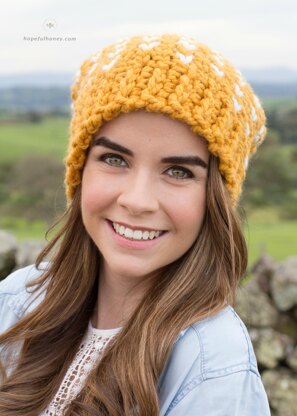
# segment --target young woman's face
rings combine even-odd
[[[192,245],[198,234],[204,217],[206,192],[208,153],[206,141],[193,133],[187,125],[158,113],[149,113],[143,110],[124,114],[103,125],[93,140],[84,168],[82,182],[82,199],[81,204],[83,221],[87,231],[102,254],[104,272],[134,278],[138,278],[155,275],[158,270],[181,257]]]

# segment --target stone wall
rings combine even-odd
[[[252,271],[252,278],[248,283],[243,282],[238,290],[237,300],[235,309],[247,326],[256,354],[260,373],[269,399],[272,416],[297,416],[297,257],[292,257],[281,263],[277,263],[265,255],[255,265]],[[38,241],[25,241],[18,245],[13,235],[0,230],[0,280],[7,276],[12,270],[34,263],[36,257],[45,243]]]
[[[255,351],[261,376],[270,402],[272,416],[297,416],[297,257],[291,257],[280,263],[276,263],[269,256],[263,256],[253,268],[253,278],[246,284],[241,286],[238,291],[237,302],[235,309],[245,323],[249,332]]]
[[[46,243],[38,240],[26,240],[18,244],[16,239],[14,235],[3,230],[0,230],[0,281],[6,277],[10,273],[14,270],[34,263],[37,256],[40,251],[45,244]]]

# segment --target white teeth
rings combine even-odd
[[[135,231],[134,231],[133,235],[133,239],[138,239],[138,240],[142,238],[142,232],[138,230],[137,230]]]
[[[118,234],[123,235],[127,238],[138,240],[146,240],[150,239],[151,240],[158,237],[161,233],[161,231],[151,231],[145,230],[147,231],[137,230],[133,230],[129,228],[127,228],[123,226],[113,222],[113,227]]]
[[[134,237],[133,236],[133,231],[131,229],[127,228],[125,228],[125,232],[124,233],[125,237],[130,238]]]
[[[150,231],[152,232],[149,232],[149,239],[153,239],[155,234],[154,231]]]
[[[149,238],[149,231],[144,231],[146,232],[142,233],[142,237],[145,241],[146,240]]]

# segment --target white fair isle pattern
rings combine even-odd
[[[76,73],[74,78],[74,82],[77,83],[78,83],[81,75],[81,73],[80,68]]]
[[[121,53],[125,48],[126,47],[122,46],[119,48],[115,48],[117,49],[113,52],[110,52],[107,54],[108,58],[112,59],[117,58],[118,58]]]
[[[240,97],[243,97],[244,95],[243,91],[241,90],[238,84],[235,84],[235,90],[236,94]]]
[[[86,84],[85,82],[85,86],[86,86],[90,85],[92,78],[91,76],[94,71],[97,67],[98,66],[98,62],[93,62],[93,63],[89,70],[87,74],[88,76]]]
[[[240,71],[238,70],[236,70],[236,72],[238,76],[238,82],[241,87],[245,86],[246,84],[246,83]]]
[[[160,39],[160,37],[156,35],[145,35],[147,36],[143,36],[142,38],[144,42],[152,42]]]
[[[139,44],[139,48],[145,51],[148,50],[152,49],[160,44],[160,42],[156,42],[158,41],[154,42],[148,43],[143,43]]]
[[[114,45],[115,50],[118,51],[122,51],[125,47],[128,42],[128,40],[123,40],[119,42]]]
[[[109,57],[114,58],[112,57],[117,56],[121,54],[121,53],[125,48],[127,42],[123,42],[119,44],[116,44],[114,48],[115,48],[115,51],[108,54]]]
[[[93,62],[97,62],[101,55],[102,55],[102,51],[100,51],[96,53],[91,56],[90,61]]]
[[[193,55],[189,55],[187,56],[177,51],[176,54],[176,55],[181,61],[183,63],[187,65],[187,64],[191,63],[194,57]]]
[[[248,138],[250,134],[250,127],[248,123],[246,123],[246,134]]]
[[[258,119],[255,109],[252,105],[251,108],[251,115],[252,121],[256,122]]]
[[[124,40],[114,45],[114,52],[110,52],[106,55],[111,59],[113,59],[107,64],[103,65],[101,69],[106,72],[107,71],[113,67],[119,58],[127,43],[127,40]]]
[[[261,142],[261,138],[265,131],[265,127],[263,126],[261,126],[261,127],[258,131],[254,137],[254,140],[253,140],[255,144],[259,145]]]
[[[242,105],[240,105],[234,96],[232,97],[235,110],[237,112],[241,111],[242,107]]]
[[[104,349],[108,343],[122,328],[119,328],[104,330],[97,329],[92,327],[91,323],[89,323],[87,331],[69,368],[53,400],[39,416],[58,416],[62,415],[65,408],[79,393],[83,387],[88,376],[102,355]]]
[[[94,63],[91,67],[88,72],[88,76],[91,75],[98,65],[98,63]]]
[[[225,64],[225,63],[223,59],[220,54],[216,51],[214,51],[214,53],[212,56],[212,57],[216,62],[216,64],[212,63],[211,66],[215,71],[218,76],[222,77],[225,75],[224,72],[223,68]]]
[[[92,74],[97,67],[98,65],[98,61],[102,54],[102,52],[101,51],[92,55],[89,60],[91,62],[91,66],[87,74],[90,77],[91,73]],[[90,83],[90,79],[91,78],[89,78],[86,84],[87,85],[91,84]]]
[[[129,41],[129,39],[128,38],[124,38],[122,39],[121,39],[116,43],[113,45],[113,47],[116,53],[121,52],[125,47]]]
[[[224,62],[222,58],[222,57],[217,54],[215,55],[213,55],[213,57],[217,62],[220,66],[224,66]]]
[[[111,52],[106,55],[111,59],[117,56],[118,54],[118,52]]]
[[[255,104],[257,108],[261,108],[261,104],[259,98],[255,95],[253,96]]]
[[[196,45],[198,44],[198,41],[195,39],[189,36],[186,36],[182,35],[181,37],[180,35],[180,40],[189,42]]]
[[[102,66],[102,70],[105,71],[107,71],[112,68],[118,59],[119,58],[116,58],[114,59],[109,63]]]
[[[192,51],[196,49],[196,45],[192,43],[188,42],[190,41],[184,38],[181,39],[181,40],[177,42],[177,44],[181,44],[184,48],[190,51]]]
[[[224,75],[224,71],[220,70],[216,65],[212,64],[209,65],[214,69],[214,70],[219,77],[223,77]]]

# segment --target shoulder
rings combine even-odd
[[[244,323],[232,306],[228,305],[214,316],[201,320],[182,331],[176,343],[174,353],[191,356],[190,364],[195,366],[195,371],[200,373],[202,379],[212,378],[230,372],[244,370],[251,370],[258,374],[257,364],[251,341],[246,327]]]
[[[217,379],[240,372],[252,372],[256,378],[260,378],[256,359],[251,341],[246,326],[235,311],[232,306],[228,305],[214,316],[199,321],[182,331],[174,345],[173,349],[167,364],[161,376],[160,383],[160,392],[162,399],[162,403],[165,409],[174,402],[178,402],[192,390],[206,381]]]
[[[41,269],[37,269],[34,264],[17,270],[13,272],[0,282],[0,295],[15,295],[21,292],[25,289],[27,282],[36,278],[40,276],[43,271],[45,270],[48,263],[41,263]]]
[[[243,321],[232,307],[229,305],[213,317],[207,318],[192,325],[190,330],[184,335],[196,340],[196,345],[199,349],[199,353],[202,377],[205,379],[223,375],[234,371],[249,370],[253,371],[259,375],[256,359],[250,337]],[[195,350],[194,341],[192,345]]]
[[[3,332],[15,323],[28,311],[32,310],[42,299],[42,294],[32,294],[32,290],[27,288],[27,284],[31,281],[39,277],[46,269],[48,262],[41,263],[39,270],[33,265],[32,265],[19,269],[12,273],[0,282],[0,333]],[[32,304],[29,302],[33,300]]]

